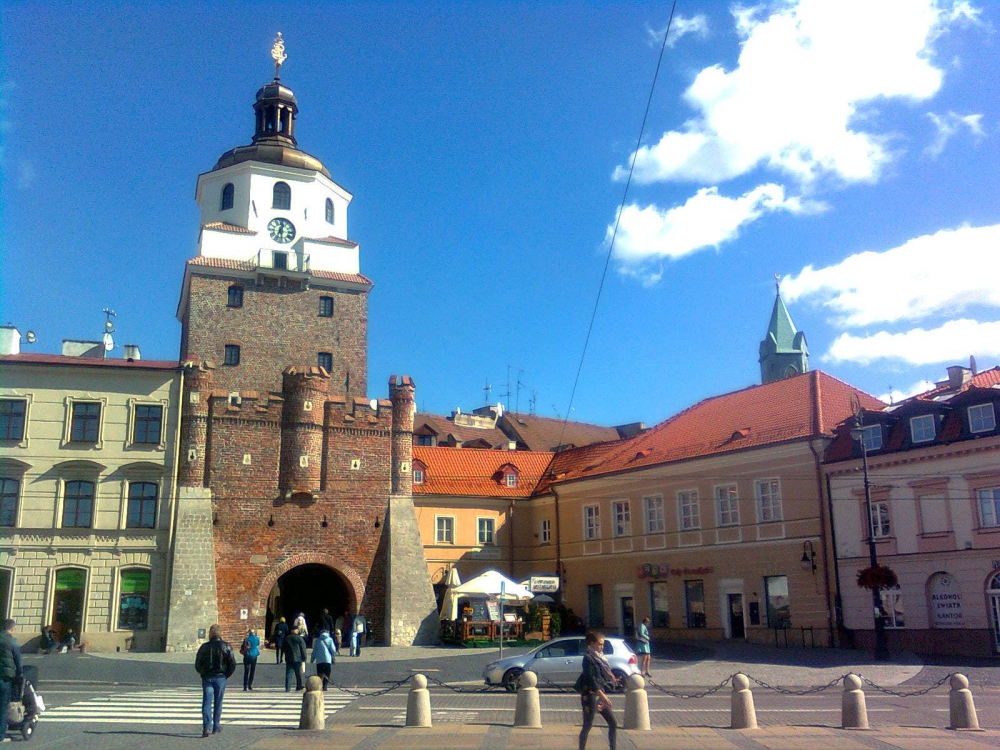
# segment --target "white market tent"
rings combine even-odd
[[[533,594],[529,589],[507,578],[497,571],[489,570],[461,585],[448,588],[443,599],[441,614],[442,619],[454,620],[458,618],[458,604],[460,598],[500,598],[501,583],[504,589],[503,602],[508,603],[522,603],[531,599]]]

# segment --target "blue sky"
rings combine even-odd
[[[27,351],[58,352],[63,338],[99,338],[105,306],[118,311],[116,341],[140,344],[145,358],[176,358],[180,344],[176,309],[184,262],[197,251],[196,178],[230,147],[250,142],[253,93],[274,74],[268,50],[280,30],[289,53],[281,77],[299,98],[298,145],[324,162],[336,182],[352,193],[350,236],[361,244],[362,271],[376,282],[369,301],[369,393],[382,398],[390,372],[414,376],[420,409],[442,413],[481,406],[487,380],[492,403],[503,399],[509,365],[521,369],[520,410],[564,417],[669,13],[668,3],[127,4],[5,3],[2,12],[2,318],[39,337]],[[570,418],[601,423],[656,422],[702,398],[759,382],[757,351],[772,305],[776,272],[793,318],[809,339],[811,364],[874,394],[908,393],[974,354],[981,369],[1000,363],[1000,204],[998,4],[941,2],[811,2],[734,6],[711,2],[679,2]]]

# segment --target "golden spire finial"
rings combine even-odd
[[[280,67],[287,58],[285,51],[285,47],[281,32],[277,32],[277,36],[271,51],[271,55],[275,62],[275,80],[279,80]]]

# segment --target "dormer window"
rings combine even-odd
[[[932,441],[936,437],[934,415],[921,415],[910,419],[911,436],[914,443],[919,443]]]
[[[518,481],[519,471],[514,465],[507,463],[500,467],[497,472],[493,475],[495,481],[499,481],[500,485],[510,488],[518,487]]]
[[[413,484],[417,485],[421,485],[425,482],[426,472],[426,468],[421,462],[413,462]]]
[[[284,182],[278,182],[274,184],[273,193],[273,197],[272,208],[280,210],[290,210],[291,204],[291,191],[289,185]]]
[[[234,204],[234,193],[235,191],[233,183],[227,183],[222,190],[220,208],[221,211],[225,211],[233,208]]]
[[[327,198],[325,204],[325,219],[327,223],[331,224],[335,224],[335,218],[334,205],[332,199]]]
[[[996,428],[996,418],[993,403],[987,403],[968,407],[968,412],[970,431],[974,433],[978,433],[991,431]]]
[[[517,486],[518,479],[516,474],[512,472],[507,472],[504,476],[506,486],[512,488]]]
[[[882,448],[882,430],[881,425],[870,425],[863,428],[862,440],[865,448],[868,451],[878,450]]]

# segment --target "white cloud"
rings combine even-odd
[[[935,157],[940,155],[948,141],[964,127],[978,140],[984,136],[984,131],[981,124],[983,114],[960,115],[954,112],[949,112],[945,115],[938,115],[934,113],[927,113],[927,116],[935,126],[937,133],[934,141],[924,149],[925,155]]]
[[[914,238],[899,246],[881,253],[869,251],[850,256],[838,264],[818,269],[810,265],[782,281],[781,289],[787,302],[803,299],[812,300],[835,313],[838,324],[849,327],[865,326],[873,323],[921,319],[938,313],[955,314],[974,305],[1000,306],[1000,287],[995,274],[985,271],[998,268],[998,249],[1000,245],[1000,224],[982,227],[963,227]]]
[[[878,395],[877,398],[885,403],[896,403],[916,395],[927,392],[935,387],[937,383],[924,379],[913,384],[905,390],[892,389],[888,392]]]
[[[701,70],[683,97],[696,113],[679,129],[666,132],[657,144],[641,147],[635,155],[635,179],[641,183],[682,179],[712,184],[744,174],[762,164],[807,185],[820,176],[831,175],[848,182],[874,181],[891,158],[885,134],[866,131],[857,116],[861,107],[882,97],[922,101],[934,95],[941,87],[942,73],[930,60],[930,44],[950,24],[964,21],[975,13],[965,5],[944,7],[933,0],[844,0],[804,0],[783,4],[769,16],[756,9],[735,9],[737,31],[744,38],[737,66],[728,72],[719,64]],[[615,177],[622,180],[628,173],[627,165],[616,168]]]
[[[681,15],[675,15],[669,29],[670,34],[666,41],[667,47],[673,48],[680,39],[689,34],[694,34],[701,38],[708,37],[708,24],[706,15],[697,15],[689,18]],[[667,31],[666,27],[657,31],[647,26],[647,32],[650,38],[650,43],[658,46],[662,44],[664,35]]]
[[[703,249],[716,248],[723,243],[736,237],[740,228],[767,213],[780,210],[795,212],[807,210],[812,204],[805,204],[797,197],[786,197],[783,187],[772,183],[759,186],[737,198],[723,197],[715,187],[701,189],[682,205],[663,210],[653,205],[642,207],[631,203],[622,209],[614,250],[615,258],[626,267],[623,271],[652,280],[648,272],[636,273],[636,267],[649,260],[669,258],[676,259]],[[609,243],[614,233],[614,223],[607,228],[606,239]]]
[[[967,360],[970,355],[981,357],[1000,357],[1000,322],[983,322],[967,319],[951,320],[937,328],[928,330],[917,328],[901,333],[890,333],[883,331],[868,336],[855,336],[849,333],[843,333],[833,342],[828,353],[822,358],[826,361],[839,362],[850,361],[865,365],[880,359],[894,359],[916,365]]]

